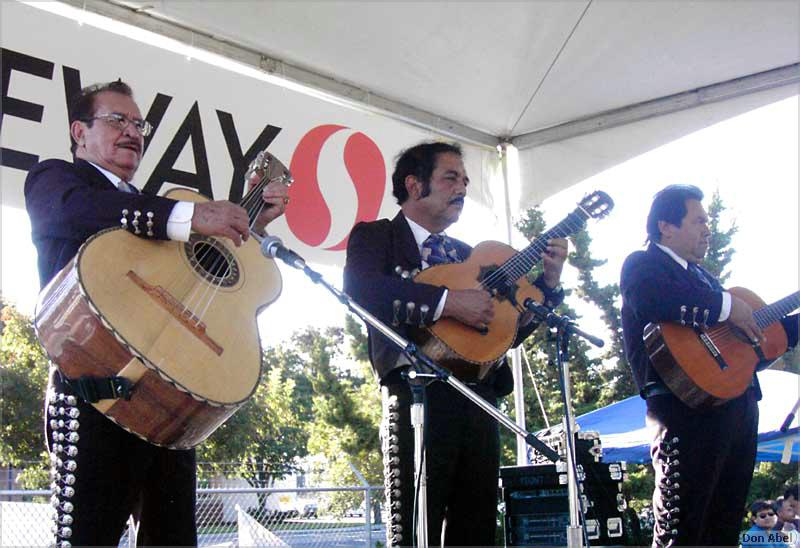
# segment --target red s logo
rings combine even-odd
[[[289,228],[299,240],[312,247],[318,247],[329,235],[332,223],[331,211],[321,192],[318,177],[318,168],[321,151],[326,142],[334,133],[348,128],[338,125],[323,125],[312,129],[300,140],[291,159],[290,168],[294,181],[289,192],[294,207],[288,208],[285,214]],[[358,202],[355,218],[350,227],[361,221],[373,221],[377,217],[386,187],[386,169],[384,159],[377,145],[363,133],[355,132],[347,140],[343,148],[342,160],[356,191]],[[324,249],[332,251],[345,250],[350,230],[339,243]]]

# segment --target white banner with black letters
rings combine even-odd
[[[342,265],[348,232],[356,222],[394,215],[398,208],[391,194],[391,172],[396,154],[407,146],[439,137],[390,118],[357,110],[200,61],[24,4],[2,1],[0,34],[2,49],[2,112],[0,126],[2,200],[5,206],[23,207],[23,184],[28,169],[39,160],[50,158],[70,159],[67,98],[87,85],[121,78],[132,86],[137,105],[156,130],[147,141],[143,160],[133,183],[146,191],[159,193],[176,184],[192,188],[212,198],[238,200],[242,194],[244,170],[255,155],[265,147],[290,168],[296,181],[290,190],[292,201],[285,215],[269,228],[310,261]],[[469,195],[486,196],[488,182],[481,179],[494,152],[465,146],[467,168],[473,182]]]

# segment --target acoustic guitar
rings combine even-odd
[[[523,304],[528,297],[540,303],[544,300],[542,292],[527,280],[527,273],[540,261],[550,239],[570,236],[582,229],[589,218],[599,219],[607,215],[614,206],[612,199],[604,192],[596,191],[583,198],[574,211],[555,226],[534,240],[528,247],[518,252],[513,248],[500,242],[488,241],[478,244],[465,262],[436,265],[421,271],[414,277],[413,281],[455,289],[485,289],[491,293],[494,301],[494,318],[483,332],[451,318],[440,318],[435,324],[417,331],[414,338],[426,354],[441,365],[448,367],[461,381],[470,382],[484,379],[516,340],[521,316],[526,311]]]
[[[104,399],[92,405],[127,430],[154,444],[176,449],[190,448],[203,441],[254,393],[260,379],[262,355],[255,315],[279,297],[283,283],[277,266],[262,255],[257,237],[251,237],[237,249],[229,240],[192,234],[188,242],[146,240],[135,236],[121,227],[101,231],[85,242],[73,260],[40,293],[35,320],[36,333],[50,359],[69,380],[84,376],[123,377],[134,383],[129,399]],[[261,179],[239,204],[247,209],[252,224],[265,205],[260,196],[265,185],[276,179],[291,182],[289,171],[273,156],[263,150],[249,167],[248,176],[257,169]],[[175,188],[165,195],[176,200],[202,202],[208,200],[197,192]]]
[[[684,325],[669,322],[648,324],[644,331],[644,341],[653,366],[669,389],[688,406],[695,408],[708,407],[721,404],[743,394],[750,385],[757,367],[780,357],[787,349],[787,336],[779,320],[800,306],[800,292],[796,292],[770,305],[766,305],[755,293],[743,288],[731,288],[730,293],[740,298],[753,308],[755,321],[765,334],[767,339],[763,345],[753,345],[743,333],[728,322],[721,322],[709,328],[701,325]]]

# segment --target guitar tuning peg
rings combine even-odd
[[[400,324],[399,315],[401,304],[402,304],[400,300],[393,300],[393,316],[392,325],[397,326]]]
[[[411,278],[416,277],[416,276],[420,271],[420,269],[419,268],[415,268],[410,272]]]
[[[693,315],[692,318],[692,324],[695,328],[696,327],[698,326],[697,319],[697,315],[699,311],[699,307],[695,306],[692,310]]]
[[[403,271],[402,267],[398,265],[394,268],[395,275],[396,274],[399,276],[401,276]]]
[[[422,304],[420,307],[420,314],[419,327],[421,328],[425,327],[425,320],[426,316],[429,311],[429,306],[426,304]]]
[[[406,280],[411,278],[411,274],[409,271],[405,270],[400,274],[401,278]]]
[[[686,325],[685,319],[685,315],[687,310],[687,307],[683,304],[680,308],[680,321],[681,325]]]
[[[708,325],[707,323],[710,313],[709,309],[705,309],[703,313],[703,328],[704,330],[708,329]]]
[[[413,302],[408,302],[406,305],[406,323],[410,325],[413,324],[413,316],[416,304]]]

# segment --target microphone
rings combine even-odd
[[[303,258],[290,249],[284,246],[282,240],[276,236],[267,236],[262,240],[261,247],[262,254],[266,257],[280,259],[288,265],[303,271],[307,267]]]

